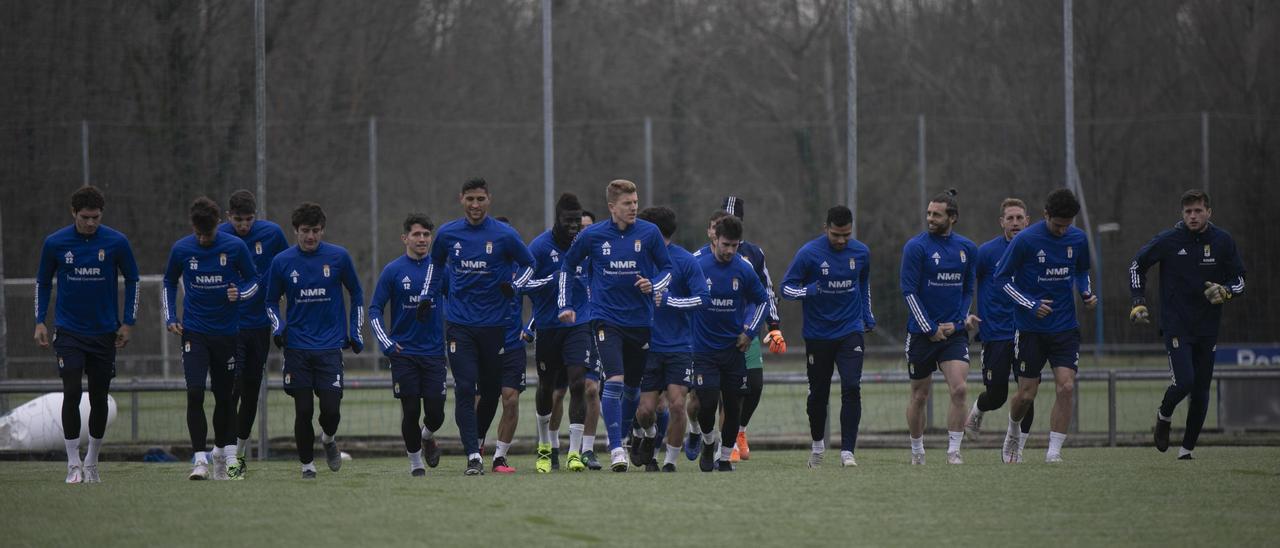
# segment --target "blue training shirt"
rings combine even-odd
[[[978,314],[981,319],[979,334],[981,340],[987,342],[1013,340],[1016,327],[1014,321],[1014,304],[1002,288],[1008,280],[995,278],[1001,259],[1010,242],[1002,234],[979,246],[976,270],[978,289]]]
[[[448,284],[446,318],[449,323],[477,327],[506,327],[509,317],[509,298],[502,294],[499,284],[508,283],[516,290],[521,289],[532,277],[533,259],[517,232],[509,225],[487,216],[478,224],[473,226],[465,219],[458,219],[445,224],[437,231],[430,255],[422,296],[433,303],[443,282]],[[513,277],[513,266],[518,269]]]
[[[94,335],[115,332],[122,324],[133,326],[136,321],[139,297],[139,274],[132,249],[125,235],[105,225],[100,225],[95,233],[87,236],[78,233],[73,224],[55,232],[44,240],[36,280],[34,309],[36,323],[44,323],[51,294],[53,278],[57,276],[58,298],[55,307],[55,327],[76,333]],[[125,279],[124,295],[123,322],[120,321],[117,273]]]
[[[637,279],[643,276],[651,281],[654,291],[663,291],[670,281],[670,261],[665,241],[656,225],[641,219],[623,230],[611,219],[592,224],[579,233],[563,258],[561,269],[567,273],[574,273],[583,260],[589,260],[591,309],[592,318],[620,327],[647,327],[652,324],[653,298],[634,287]],[[569,303],[574,302],[572,284],[563,284],[557,302],[561,311],[573,309]]]
[[[1091,283],[1088,276],[1090,262],[1087,238],[1083,231],[1073,226],[1061,237],[1052,235],[1043,220],[1020,232],[1010,243],[1000,261],[995,277],[1007,280],[1003,288],[1015,304],[1015,325],[1018,331],[1033,333],[1055,333],[1076,329],[1078,325],[1075,308],[1074,290],[1078,289],[1081,294],[1092,294]],[[1036,318],[1035,311],[1046,297],[1053,301],[1050,305],[1052,312],[1043,319]]]
[[[666,290],[662,292],[661,301],[655,308],[653,323],[650,337],[650,351],[669,353],[687,353],[691,351],[691,339],[690,316],[691,312],[702,308],[709,302],[710,297],[705,276],[696,258],[684,248],[674,244],[668,244],[668,252],[671,264],[670,270],[671,278]]]
[[[532,285],[540,281],[544,282],[533,288],[526,288],[525,293],[529,295],[533,308],[533,324],[538,329],[574,326],[586,323],[591,320],[589,297],[586,284],[587,280],[584,274],[589,268],[589,264],[580,264],[575,267],[575,274],[570,276],[561,271],[561,261],[568,248],[561,248],[556,244],[553,231],[547,230],[534,239],[530,244],[529,249],[535,263]],[[571,324],[562,324],[558,318],[560,309],[558,305],[559,287],[561,283],[573,284],[570,294],[572,298],[572,307],[576,313],[575,321]]]
[[[1135,304],[1145,303],[1145,280],[1147,270],[1156,263],[1160,263],[1160,327],[1165,336],[1196,336],[1217,337],[1223,304],[1214,305],[1204,295],[1205,281],[1224,285],[1234,296],[1243,293],[1245,286],[1245,269],[1235,242],[1227,231],[1210,224],[1201,232],[1192,232],[1180,220],[1174,228],[1161,232],[1140,249],[1130,266],[1130,292]]]
[[[691,314],[692,347],[694,352],[712,352],[733,348],[739,334],[755,335],[764,316],[768,296],[752,266],[748,261],[736,255],[728,262],[720,263],[712,252],[695,255],[698,265],[705,275],[710,300],[705,307]]]
[[[208,246],[201,246],[193,234],[180,239],[172,246],[163,278],[163,300],[166,326],[179,322],[176,310],[177,286],[180,277],[184,292],[181,324],[184,330],[211,335],[233,335],[239,331],[240,308],[238,302],[228,301],[227,292],[232,283],[236,285],[240,299],[254,299],[260,291],[257,272],[247,247],[241,239],[215,230],[213,242]]]
[[[310,350],[342,349],[349,338],[363,345],[361,330],[364,319],[363,293],[352,261],[347,251],[342,247],[321,241],[316,250],[310,253],[304,252],[296,245],[277,255],[268,274],[266,302],[268,315],[272,322],[274,334],[286,333],[287,348]],[[345,308],[342,293],[344,286],[350,295],[351,303],[349,322],[343,322]],[[280,321],[279,299],[283,296],[287,299],[287,323]]]
[[[444,356],[443,315],[442,307],[431,308],[425,321],[416,321],[416,309],[420,299],[421,289],[425,281],[427,258],[414,259],[405,254],[385,265],[379,277],[369,307],[370,323],[380,348],[384,354],[389,356],[396,353],[396,344],[400,346],[399,354],[417,356]],[[390,309],[384,316],[384,308],[390,305]]]
[[[236,232],[233,225],[225,222],[219,225],[218,231],[229,234],[241,239],[248,248],[256,270],[260,277],[265,277],[269,271],[271,263],[275,256],[290,246],[280,225],[270,221],[258,219],[253,222],[247,235],[241,236]],[[239,306],[240,312],[239,329],[253,329],[267,327],[272,325],[266,313],[265,281],[258,281],[259,291],[247,300],[242,294]]]
[[[977,248],[973,242],[957,233],[939,237],[924,231],[904,244],[900,277],[901,289],[908,307],[908,333],[931,334],[936,332],[938,323],[955,323],[957,332],[963,330],[974,292]]]
[[[784,277],[781,290],[783,299],[802,301],[804,323],[803,335],[806,340],[839,340],[855,332],[865,332],[875,328],[876,321],[872,312],[869,280],[871,265],[869,249],[865,244],[851,239],[844,249],[838,251],[832,248],[825,234],[808,242],[798,250]]]

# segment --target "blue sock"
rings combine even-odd
[[[606,381],[601,391],[601,414],[604,419],[609,438],[609,447],[611,451],[622,447],[622,433],[621,422],[622,408],[621,401],[624,386],[622,382],[614,381]]]
[[[657,414],[656,421],[656,440],[664,440],[666,435],[667,429],[669,423],[670,415],[669,410],[663,409]]]
[[[635,415],[638,406],[640,391],[639,387],[634,387],[624,386],[622,394],[621,409],[621,431],[624,436],[631,434]]]

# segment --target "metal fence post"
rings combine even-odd
[[[131,405],[131,441],[136,442],[139,440],[139,413],[140,399],[138,389],[139,379],[135,376],[131,382],[131,391],[130,395]]]
[[[170,337],[164,319],[167,312],[164,304],[165,298],[163,281],[159,286],[159,297],[157,300],[161,321],[159,322],[160,326],[160,333],[162,364],[162,375],[165,380],[170,379]]]
[[[1069,432],[1073,434],[1079,432],[1079,378],[1078,375],[1073,379],[1072,402],[1072,414],[1069,428]]]
[[[1115,370],[1108,370],[1108,445],[1115,448],[1117,444],[1117,376]]]
[[[259,406],[258,417],[259,433],[258,461],[269,459],[268,402],[269,389],[268,391],[269,378],[268,374],[264,374],[264,378],[259,390]]]

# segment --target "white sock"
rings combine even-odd
[[[222,457],[223,453],[221,447],[214,446],[216,447],[209,453],[211,459],[216,461],[218,459]]]
[[[911,450],[912,454],[922,454],[925,452],[924,445],[924,439],[922,435],[921,437],[917,438],[914,437],[910,438]]]
[[[64,440],[65,444],[68,463],[69,466],[80,466],[82,463],[79,451],[79,438],[74,439],[68,439]]]
[[[336,441],[336,435],[332,436],[326,433],[321,433],[321,439],[322,443],[327,444]]]
[[[551,417],[550,415],[536,415],[537,435],[538,444],[550,444],[551,440],[551,435],[549,426]]]
[[[964,431],[948,431],[948,453],[959,452],[964,435]]]
[[[589,447],[586,443],[586,437],[583,433],[584,428],[583,424],[571,424],[569,426],[569,445],[568,449],[570,453],[576,452],[580,453]]]
[[[681,451],[683,449],[680,447],[668,445],[666,447],[666,451],[664,460],[664,464],[673,464],[676,462],[677,456]]]
[[[553,449],[560,447],[559,429],[555,430],[549,430],[549,440]]]
[[[316,472],[316,467],[313,460],[313,462],[302,464],[301,468],[304,471]]]
[[[103,440],[102,438],[94,438],[90,436],[87,450],[83,462],[85,466],[93,466],[98,464],[98,459]]]
[[[1026,443],[1030,436],[1030,433],[1023,433],[1019,432],[1018,447],[1019,451],[1022,451],[1025,447]]]
[[[721,433],[717,432],[715,443],[715,448],[716,454],[720,453],[724,450],[723,437]],[[731,451],[732,447],[730,445],[729,450]]]
[[[740,426],[738,430],[739,433],[741,434],[746,433],[747,429],[745,426]]]
[[[686,435],[691,434],[700,434],[699,426],[698,425],[696,419],[694,420],[688,420],[686,424]]]
[[[505,442],[498,440],[496,443],[496,448],[494,454],[494,458],[505,457],[510,446],[510,442]]]
[[[1015,434],[1020,433],[1020,422],[1022,421],[1014,420],[1011,415],[1009,418],[1008,430],[1006,431],[1011,435]]]
[[[421,432],[422,439],[426,440],[433,439],[434,432],[423,426]]]
[[[247,456],[248,441],[250,440],[246,439],[238,438],[236,448],[237,446],[237,455],[242,458]]]
[[[731,457],[732,453],[732,447],[726,446],[721,448],[720,455],[720,460],[725,461],[729,461]]]
[[[408,452],[407,454],[410,462],[411,470],[420,469],[424,468],[424,465],[422,455],[422,450],[414,452]]]
[[[1189,450],[1185,448],[1179,448],[1179,454],[1178,456],[1180,457],[1192,454],[1192,450]]]
[[[1171,417],[1163,415],[1160,410],[1157,410],[1157,414],[1158,420],[1166,422],[1171,422]]]
[[[236,445],[228,445],[223,448],[223,455],[229,460],[234,457],[238,455],[238,449]]]
[[[1065,433],[1053,432],[1051,431],[1049,435],[1049,445],[1047,453],[1049,455],[1059,455],[1063,444],[1067,436]]]
[[[596,435],[587,435],[583,434],[581,437],[581,441],[580,452],[593,451],[596,444]]]
[[[632,437],[633,439],[637,439],[645,437],[645,429],[638,424],[638,422],[633,426]]]
[[[816,454],[821,454],[825,452],[825,440],[817,440],[812,442],[812,452]]]
[[[207,452],[200,451],[202,452],[195,452],[194,457],[194,463],[198,463],[209,464],[209,456]]]
[[[704,444],[714,444],[716,441],[715,430],[713,429],[711,430],[702,432],[701,436]]]
[[[644,429],[644,437],[649,438],[655,438],[657,430],[656,424],[648,427]]]
[[[480,460],[483,465],[483,460],[480,453],[476,452],[477,453],[470,453],[468,456],[468,460]]]

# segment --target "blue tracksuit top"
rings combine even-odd
[[[1073,226],[1062,237],[1052,236],[1043,220],[1020,232],[1010,243],[999,263],[996,278],[1006,280],[1003,288],[1015,305],[1015,325],[1019,331],[1033,333],[1055,333],[1076,329],[1078,325],[1075,308],[1075,289],[1082,294],[1092,294],[1088,273],[1090,262],[1087,238],[1083,231]],[[1052,300],[1052,312],[1043,319],[1036,319],[1035,312],[1043,298]]]
[[[910,240],[904,245],[900,278],[901,289],[908,307],[908,332],[915,334],[930,334],[935,332],[939,323],[955,322],[957,331],[964,329],[963,323],[968,313],[974,295],[977,248],[973,242],[958,234],[953,233],[947,236],[936,236],[925,231]]]
[[[448,283],[446,319],[451,324],[476,327],[506,327],[509,319],[509,298],[502,294],[499,284],[508,283],[516,290],[522,289],[532,276],[533,259],[516,230],[509,225],[487,216],[478,224],[473,226],[465,219],[458,219],[445,224],[437,232],[431,251],[422,297],[433,301],[440,293],[441,283]]]
[[[562,258],[568,249],[558,248],[552,230],[547,230],[534,239],[529,247],[535,265],[532,284],[536,286],[532,288],[526,287],[525,293],[529,295],[533,308],[533,323],[538,330],[584,324],[590,321],[590,308],[585,273],[590,265],[580,264],[575,268],[575,275],[564,275],[561,269]],[[558,306],[559,288],[560,283],[574,284],[570,294],[573,300],[571,306],[576,312],[575,322],[571,324],[562,324],[558,318],[560,307]]]
[[[1210,223],[1203,232],[1191,232],[1180,220],[1174,228],[1161,232],[1140,249],[1130,266],[1130,290],[1135,304],[1144,302],[1146,272],[1153,265],[1160,263],[1160,328],[1166,336],[1195,336],[1218,337],[1222,305],[1214,305],[1204,296],[1205,282],[1213,282],[1226,286],[1235,296],[1243,293],[1245,286],[1245,269],[1239,252],[1234,241],[1228,232]]]
[[[1014,306],[1012,301],[1002,288],[1007,280],[995,278],[995,274],[998,269],[999,261],[1010,243],[1002,234],[978,247],[977,271],[978,295],[978,314],[981,319],[979,334],[981,340],[987,342],[1013,340],[1016,327],[1014,323]]]
[[[270,221],[258,219],[253,222],[248,235],[241,237],[230,223],[219,224],[218,230],[241,239],[248,248],[256,270],[261,278],[266,275],[275,256],[289,247],[284,233],[279,225]],[[266,313],[265,289],[266,283],[262,281],[258,282],[259,292],[247,299],[242,294],[239,306],[240,310],[239,329],[263,328],[271,326],[271,322]]]
[[[180,277],[184,292],[181,324],[184,330],[213,335],[233,335],[239,331],[240,309],[238,303],[227,300],[227,291],[231,284],[236,284],[240,299],[254,299],[260,291],[257,271],[251,259],[249,250],[241,239],[216,231],[212,244],[207,247],[200,245],[192,234],[177,241],[172,247],[163,278],[163,294],[166,325],[179,322],[176,311],[177,287]]]
[[[665,290],[670,280],[670,261],[666,245],[657,226],[641,219],[623,230],[612,219],[592,224],[581,231],[562,259],[561,270],[572,274],[583,261],[589,260],[590,296],[592,305],[591,318],[622,327],[649,327],[652,321],[653,297],[643,293],[634,285],[638,277],[649,278],[655,291]],[[561,285],[558,303],[561,311],[571,309],[574,301],[572,284]]]
[[[416,321],[416,310],[425,278],[428,258],[414,259],[405,254],[385,265],[379,277],[369,307],[370,322],[380,348],[385,355],[393,355],[397,344],[401,347],[400,354],[416,356],[444,356],[442,307],[435,307],[430,310],[426,321]],[[389,305],[391,309],[384,314],[384,307]]]
[[[321,242],[314,252],[305,253],[296,245],[275,256],[268,275],[266,302],[268,315],[272,322],[274,334],[286,333],[286,346],[293,349],[314,350],[342,349],[349,337],[363,344],[361,330],[364,319],[363,295],[358,276],[348,252],[338,245]],[[350,295],[351,305],[348,322],[344,322],[345,304],[342,297],[343,286]],[[279,299],[284,296],[288,306],[287,323],[280,321]]]
[[[708,252],[695,255],[698,266],[702,269],[708,287],[709,299],[707,305],[691,314],[692,348],[694,352],[712,352],[733,348],[740,333],[755,334],[763,318],[768,297],[751,264],[737,255],[728,262],[722,263],[716,260],[714,253]]]
[[[710,299],[705,276],[696,258],[684,248],[674,244],[668,244],[668,252],[671,263],[670,271],[671,279],[666,291],[662,291],[662,302],[655,308],[653,324],[650,336],[650,351],[668,353],[687,353],[691,351],[690,313],[704,307]]]
[[[44,240],[36,280],[35,321],[44,324],[51,293],[53,278],[57,276],[58,298],[55,307],[55,328],[87,335],[96,335],[114,332],[123,324],[131,326],[135,324],[139,297],[139,274],[132,249],[125,235],[105,225],[100,225],[94,234],[87,236],[77,233],[74,224],[54,232]],[[120,321],[117,273],[125,279],[123,321]]]
[[[832,248],[825,234],[808,242],[798,250],[784,277],[781,290],[783,299],[802,301],[804,323],[803,332],[804,339],[821,340],[839,340],[855,332],[865,332],[875,328],[876,321],[872,312],[869,280],[871,265],[869,249],[865,244],[851,239],[844,249],[838,251]]]

